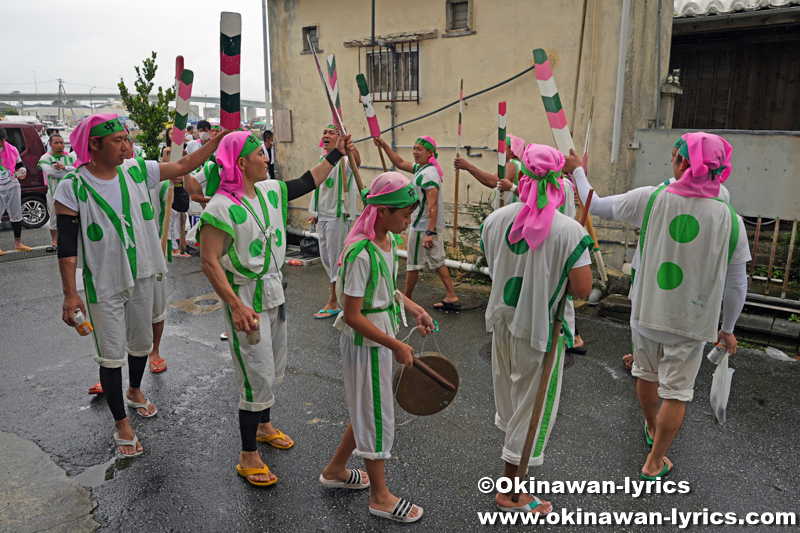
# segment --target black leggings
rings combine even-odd
[[[270,420],[270,407],[260,412],[247,411],[239,409],[239,421],[242,444],[242,451],[248,452],[257,451],[257,446],[256,435],[259,423],[268,423]]]
[[[21,221],[18,222],[11,222],[14,236],[15,239],[21,239],[22,223]]]
[[[122,386],[122,373],[121,368],[108,368],[100,366],[100,380],[106,401],[115,421],[120,421],[127,417],[123,395]],[[128,354],[129,374],[130,387],[136,388],[140,387],[147,361],[147,357],[135,357]]]

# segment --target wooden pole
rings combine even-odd
[[[176,59],[175,80],[174,87],[176,98],[176,120],[173,128],[172,145],[170,155],[170,162],[178,160],[173,157],[175,153],[179,153],[178,159],[182,156],[182,149],[180,151],[176,150],[176,145],[175,140],[178,127],[178,103],[180,100],[181,76],[184,69],[184,57],[179,55]],[[163,256],[168,257],[168,247],[171,215],[174,192],[174,184],[170,182],[164,207],[164,213],[163,224],[161,234],[161,244]],[[183,133],[180,145],[182,148],[186,124],[184,120],[183,127]],[[165,134],[165,143],[169,140]],[[189,85],[191,88],[191,81]]]
[[[453,223],[453,241],[452,246],[454,251],[456,251],[458,246],[458,220],[459,198],[459,169],[456,169],[455,174],[454,204]],[[462,127],[463,99],[463,80],[462,78],[460,88],[458,124],[458,133],[456,157],[460,157],[460,152],[462,136],[461,125]]]

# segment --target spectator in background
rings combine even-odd
[[[265,130],[262,135],[263,145],[264,152],[268,154],[269,160],[268,171],[270,179],[275,179],[274,160],[275,162],[274,145],[273,132],[270,130]]]

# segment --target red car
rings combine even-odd
[[[26,228],[37,228],[42,226],[49,220],[46,198],[47,189],[42,171],[38,167],[39,160],[46,151],[34,125],[22,123],[10,123],[2,122],[0,126],[4,128],[8,135],[7,142],[9,142],[18,150],[23,163],[27,171],[27,176],[20,181],[21,189],[22,225]],[[4,214],[2,220],[8,221],[8,215]]]

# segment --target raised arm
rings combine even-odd
[[[223,137],[232,132],[232,130],[225,130],[205,144],[197,150],[183,157],[176,162],[163,163],[159,164],[160,176],[161,181],[175,178],[187,174],[201,166],[216,150]]]
[[[380,137],[374,138],[374,143],[378,146],[382,148],[387,155],[394,166],[406,172],[413,173],[413,163],[404,160],[392,150],[388,143]]]
[[[489,188],[494,188],[497,186],[498,178],[497,173],[491,174],[488,173],[479,169],[465,159],[457,156],[454,161],[454,168],[467,171],[481,183]]]

